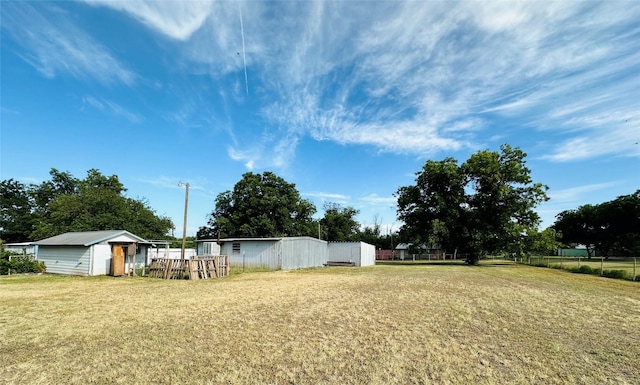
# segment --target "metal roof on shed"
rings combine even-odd
[[[125,235],[135,239],[140,243],[149,243],[149,242],[125,230],[106,230],[102,231],[76,232],[69,232],[35,242],[34,245],[56,245],[79,246],[88,246],[109,240],[122,235]]]

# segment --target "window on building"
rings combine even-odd
[[[235,253],[240,253],[240,243],[233,243],[232,248],[232,252]]]

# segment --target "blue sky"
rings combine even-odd
[[[1,2],[1,152],[0,177],[34,184],[47,179],[51,167],[83,177],[91,167],[120,178],[132,198],[144,198],[157,213],[171,217],[181,235],[185,191],[177,182],[190,182],[188,234],[193,236],[213,209],[216,194],[232,188],[245,172],[272,171],[297,187],[303,197],[314,202],[321,217],[323,201],[357,207],[361,224],[381,223],[384,229],[397,227],[394,193],[400,186],[409,185],[426,160],[453,156],[461,162],[479,150],[497,150],[504,142],[524,149],[534,181],[548,184],[551,200],[538,208],[543,228],[552,224],[557,213],[583,204],[607,201],[640,189],[640,1],[402,2],[380,1],[274,2],[96,1]]]

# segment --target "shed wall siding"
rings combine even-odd
[[[282,240],[282,269],[285,270],[323,266],[327,261],[327,242],[313,238],[286,238]]]
[[[231,264],[236,266],[255,267],[261,267],[276,270],[281,268],[281,260],[282,252],[281,241],[266,240],[264,241],[240,241],[234,242],[226,242],[221,246],[220,253],[223,255],[229,255]],[[240,252],[233,252],[233,243],[240,243]]]
[[[38,249],[37,260],[45,262],[46,273],[87,276],[90,272],[90,248],[82,246],[49,246],[41,245]]]
[[[327,258],[329,261],[344,262],[354,262],[358,266],[370,266],[375,264],[375,246],[373,245],[362,242],[330,242],[327,247]]]

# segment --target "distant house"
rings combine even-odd
[[[323,266],[327,261],[327,242],[311,237],[274,237],[272,238],[226,238],[220,240],[219,254],[229,255],[231,264],[235,266],[258,267],[276,270],[289,270],[293,269]],[[198,240],[196,248],[198,255],[210,254],[204,250],[208,246],[214,248],[213,244],[218,240]]]
[[[355,266],[370,266],[375,265],[376,253],[375,246],[364,242],[329,242],[327,246],[327,260],[334,262],[351,262],[355,264]]]
[[[45,262],[46,273],[87,276],[108,275],[118,276],[127,274],[135,266],[143,266],[148,263],[147,252],[152,243],[124,230],[109,230],[105,231],[71,232],[34,242],[37,247],[36,254],[37,260]]]
[[[410,257],[409,252],[409,248],[413,245],[410,243],[399,243],[395,248],[396,252],[396,256],[401,260],[403,260]]]

